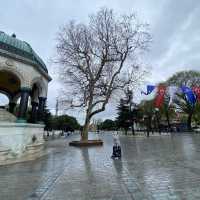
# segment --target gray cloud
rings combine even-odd
[[[199,8],[200,4],[200,2],[199,1],[195,1],[179,0],[175,1],[171,0],[172,1],[167,1],[166,5],[162,8],[162,12],[157,21],[152,32],[154,42],[152,46],[152,50],[149,56],[153,61],[158,60],[158,59],[163,57],[170,48],[176,41],[173,39],[182,36],[183,33],[181,29],[182,27],[191,15],[195,14],[194,13],[195,8]]]

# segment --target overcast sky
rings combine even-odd
[[[0,11],[0,30],[10,34],[15,33],[19,39],[27,41],[44,61],[48,68],[53,80],[49,85],[48,102],[49,109],[53,110],[55,106],[55,100],[58,94],[60,84],[57,79],[55,66],[49,60],[55,55],[56,35],[60,26],[73,19],[83,22],[87,20],[89,14],[96,12],[99,8],[104,7],[112,8],[119,13],[130,13],[135,11],[141,20],[150,24],[153,41],[150,51],[144,58],[144,63],[152,68],[151,76],[146,81],[153,84],[165,80],[174,73],[181,70],[190,69],[198,70],[200,65],[200,0],[66,0],[7,0],[1,2]],[[115,116],[115,106],[107,106],[107,111],[97,116],[100,118],[109,118]],[[75,114],[78,117],[79,121],[83,121],[83,116]]]

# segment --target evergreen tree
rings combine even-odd
[[[110,119],[107,119],[98,125],[98,129],[103,130],[108,130],[108,131],[112,130],[116,130],[116,122]]]
[[[43,117],[45,126],[45,130],[52,130],[53,126],[53,117],[49,109],[48,109],[46,104],[45,103],[44,113]]]
[[[67,115],[62,115],[60,116],[55,116],[53,119],[54,129],[61,130],[78,130],[80,129],[80,125],[76,119],[77,118]]]
[[[127,105],[127,100],[121,99],[120,102],[119,106],[117,107],[118,113],[118,117],[116,118],[116,122],[117,128],[121,128],[124,129],[125,133],[126,135],[129,128],[132,124],[132,119],[131,121],[132,114],[130,110],[128,103]]]

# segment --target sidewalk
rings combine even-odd
[[[143,137],[139,138],[130,136],[119,136],[122,149],[122,160],[111,160],[113,140],[112,135],[107,133],[97,135],[102,138],[104,142],[104,147],[78,148],[68,146],[68,142],[75,139],[78,139],[79,135],[74,135],[70,136],[66,139],[60,139],[48,141],[47,143],[49,155],[35,161],[0,167],[0,199],[3,200],[97,200],[167,200],[200,199],[200,153],[200,135],[196,134],[176,135],[173,137]],[[97,137],[94,133],[90,137]]]

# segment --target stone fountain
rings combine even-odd
[[[31,45],[24,41],[17,38],[15,34],[9,35],[1,31],[0,32],[0,93],[6,96],[8,100],[7,109],[0,107],[0,165],[35,159],[43,155],[44,144],[43,137],[44,126],[42,123],[45,104],[47,98],[48,84],[51,80],[51,78],[48,73],[48,69],[43,61],[32,48]],[[27,118],[30,123],[27,123]],[[30,109],[28,114],[28,108]]]
[[[1,108],[0,111],[0,165],[9,164],[19,162],[36,159],[36,158],[41,156],[44,155],[44,144],[43,135],[44,125],[40,124],[20,123],[16,123],[16,117],[4,109]]]

